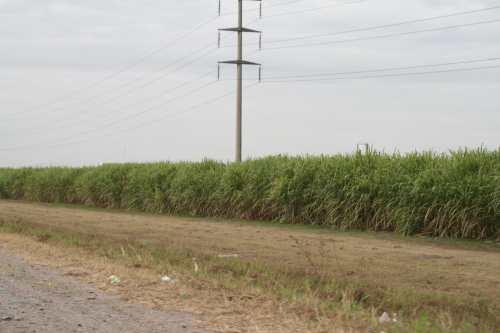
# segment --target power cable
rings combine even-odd
[[[416,34],[430,32],[442,31],[475,26],[490,24],[500,22],[500,19],[496,19],[492,20],[488,20],[475,22],[466,24],[462,24],[439,27],[405,32],[387,34],[383,35],[373,36],[332,41],[321,42],[300,44],[295,45],[281,46],[268,48],[264,48],[260,51],[266,51],[284,49],[303,47],[312,46],[320,46],[352,42],[361,41],[381,39],[399,36],[403,36]]]
[[[486,58],[469,60],[465,60],[450,62],[432,64],[422,65],[416,65],[397,67],[393,67],[374,69],[370,70],[350,71],[340,72],[299,75],[277,76],[268,76],[264,79],[279,80],[283,79],[304,78],[308,78],[328,76],[332,76],[354,74],[374,73],[379,72],[391,71],[406,70],[422,68],[438,67],[469,64],[484,62],[499,61],[500,57],[495,57],[493,58]]]
[[[143,83],[136,87],[131,87],[127,89],[119,94],[103,100],[99,101],[93,100],[93,98],[98,97],[105,94],[100,93],[89,98],[83,100],[78,106],[87,105],[87,107],[93,104],[98,105],[105,105],[111,102],[113,102],[138,90],[143,89],[155,83],[192,64],[208,54],[217,50],[214,46],[213,49],[208,49],[209,44],[192,53],[194,54],[198,53],[202,50],[202,54],[192,59],[188,62],[176,67],[171,71],[165,73]],[[185,58],[181,58],[160,68],[158,72],[162,72],[168,69],[174,65],[180,62],[185,61]],[[46,114],[52,113],[66,109],[67,107],[58,108],[47,110]],[[124,85],[119,86],[118,89],[124,88],[130,85],[131,82],[127,81]],[[80,116],[84,116],[84,113],[79,113]],[[74,114],[70,118],[75,119]]]
[[[265,8],[272,8],[281,6],[288,5],[304,1],[306,0],[288,0],[290,1],[285,1],[276,3],[274,4],[266,5]],[[233,15],[238,13],[238,11],[230,11],[226,12],[223,12],[219,15],[222,16],[228,16]],[[243,10],[247,13],[248,12],[260,11],[260,8],[256,8],[258,9],[245,9]],[[266,2],[265,2],[266,4],[268,3]]]
[[[184,109],[177,113],[168,113],[147,122],[144,122],[135,126],[124,129],[118,131],[117,133],[128,132],[151,125],[152,124],[157,124],[161,120],[168,118],[169,115],[174,116],[182,115],[207,105],[212,104],[218,101],[235,94],[236,90],[230,92],[207,100],[201,103],[189,107]],[[33,146],[35,145],[28,146],[5,148],[0,148],[0,151],[8,151],[27,150],[45,148],[54,148],[87,142],[95,138],[86,138],[86,139],[67,141],[69,142],[61,142],[47,145],[43,145]],[[117,132],[113,132],[98,136],[98,138],[113,136],[116,136]],[[254,83],[246,86],[247,89],[252,87],[259,83]]]
[[[91,90],[105,82],[106,82],[136,67],[147,59],[173,46],[193,33],[207,25],[218,19],[218,15],[207,20],[196,25],[196,26],[158,48],[153,50],[135,61],[123,67],[88,85],[63,95],[53,100],[43,104],[20,111],[10,115],[4,115],[8,117],[15,117],[29,113],[31,113],[36,110],[57,104],[62,100],[65,100],[79,94],[83,91]]]
[[[310,35],[290,38],[270,40],[266,41],[266,44],[280,43],[285,42],[308,39],[325,37],[358,32],[362,32],[381,29],[400,26],[410,24],[421,23],[441,19],[472,14],[488,11],[500,9],[500,6],[494,6],[490,7],[474,10],[451,13],[449,14],[430,17],[418,19],[415,19],[404,21],[388,24],[353,29],[331,33],[327,33]]]
[[[340,2],[324,6],[316,7],[300,10],[281,13],[279,13],[268,15],[264,15],[261,19],[266,19],[271,18],[285,16],[302,14],[311,12],[320,11],[324,9],[327,9],[340,6],[363,3],[369,0],[356,0],[358,1],[344,2]]]
[[[317,11],[334,7],[339,7],[341,6],[362,3],[367,1],[369,0],[357,0],[359,1],[345,2],[340,2],[325,6],[315,7],[297,11],[286,12],[282,13],[278,13],[269,15],[265,15],[261,18],[257,18],[247,23],[248,24],[252,24],[256,22],[270,18],[281,16],[295,15],[300,14]],[[246,10],[249,11],[254,11],[252,10]],[[299,2],[297,1],[292,1],[295,2]]]
[[[165,90],[156,96],[158,97],[162,97],[180,89],[196,81],[198,81],[210,75],[215,74],[215,70],[212,70],[192,80],[187,81],[173,87]],[[75,125],[82,121],[73,117],[71,118],[65,119],[51,123],[52,126],[54,124],[58,126],[55,128],[51,128],[52,130],[56,130],[60,128],[60,126],[64,124],[63,129],[66,129],[73,124],[73,121],[76,120]],[[117,109],[110,111],[115,111],[117,112],[130,107],[138,105],[139,106],[148,101],[152,98],[148,97],[139,101],[135,101],[134,103],[128,104]],[[44,128],[40,128],[38,125],[37,127],[25,128],[20,129],[16,129],[16,131],[27,131],[31,133],[44,132],[48,131]],[[70,120],[70,122],[64,121],[66,120]]]
[[[99,131],[104,130],[123,122],[140,116],[155,110],[159,106],[154,106],[146,109],[106,123],[99,127],[84,131],[79,132],[70,136],[59,139],[62,140],[67,140],[71,139],[76,136],[88,135]],[[174,102],[175,100],[189,96],[197,92],[217,83],[219,81],[211,81],[211,82],[204,84],[201,86],[191,90],[185,94],[173,98],[166,102],[161,104],[162,107],[166,104]],[[27,145],[10,148],[6,148],[0,149],[0,151],[19,150],[35,148],[40,147],[44,147],[46,146],[45,142],[32,145]]]
[[[378,78],[395,77],[412,76],[429,75],[446,73],[459,72],[475,71],[480,70],[495,69],[500,68],[500,65],[494,65],[492,66],[487,66],[468,68],[431,71],[420,72],[404,73],[388,74],[367,76],[355,77],[328,78],[305,79],[289,80],[268,80],[262,82],[267,83],[279,83],[302,82],[322,82],[345,80],[371,79]]]

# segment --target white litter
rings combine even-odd
[[[216,257],[221,258],[237,258],[240,256],[237,254],[220,254]]]
[[[163,282],[172,283],[176,281],[170,277],[165,275],[166,276],[161,277],[161,281]]]
[[[390,322],[392,321],[390,317],[387,313],[388,312],[384,312],[379,318],[378,320],[380,324],[384,324],[385,323]]]
[[[196,274],[199,270],[199,267],[196,261],[196,258],[193,258],[194,271]]]
[[[121,280],[118,276],[114,275],[113,275],[108,278],[108,279],[111,284],[118,284],[122,281]]]

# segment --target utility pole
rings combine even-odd
[[[243,79],[243,65],[248,65],[259,66],[259,82],[261,78],[261,64],[244,60],[243,59],[243,33],[247,32],[252,33],[259,33],[259,47],[261,47],[262,33],[263,32],[243,27],[243,0],[238,0],[238,26],[235,28],[227,28],[219,29],[219,35],[218,42],[220,48],[220,43],[221,39],[220,35],[221,31],[226,31],[237,32],[237,60],[221,61],[218,64],[218,76],[220,79],[220,64],[235,64],[237,67],[236,114],[236,145],[235,162],[242,162],[242,123],[243,87],[242,83]],[[260,16],[262,16],[262,0],[246,0],[249,1],[256,1],[260,2]],[[221,13],[221,0],[219,0],[219,16]]]

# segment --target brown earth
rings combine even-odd
[[[143,305],[129,304],[115,296],[108,295],[96,288],[75,279],[74,274],[66,273],[38,263],[30,263],[23,259],[7,245],[14,243],[15,238],[0,235],[0,333],[21,333],[30,332],[43,333],[66,332],[99,332],[103,333],[140,332],[202,333],[206,331],[192,327],[191,323],[192,319],[190,315],[183,313],[157,311]],[[24,240],[24,245],[31,243]]]
[[[380,238],[372,235],[338,233],[325,230],[277,227],[245,223],[138,214],[58,207],[49,205],[0,201],[0,219],[14,221],[19,220],[48,227],[69,229],[87,234],[104,234],[113,238],[126,239],[147,243],[156,243],[173,247],[179,247],[206,254],[237,254],[241,259],[262,261],[272,265],[306,267],[319,257],[318,265],[334,274],[346,275],[350,278],[392,288],[410,289],[425,292],[437,291],[452,295],[464,295],[471,298],[492,300],[500,309],[500,252],[497,246],[487,247],[487,250],[436,241],[419,241],[386,235]]]
[[[122,262],[79,247],[48,243],[40,239],[17,234],[0,232],[0,333],[37,332],[41,333],[70,332],[113,332],[117,330],[132,332],[139,326],[138,332],[153,332],[157,329],[168,329],[161,332],[173,332],[180,327],[183,333],[197,332],[244,333],[346,333],[366,331],[339,328],[345,323],[319,322],[311,323],[290,311],[287,305],[245,290],[240,293],[234,293],[214,286],[198,276],[180,271],[171,271],[167,274],[173,278],[173,282],[163,282],[158,272],[146,266],[129,265]],[[117,284],[111,284],[109,278],[113,274],[122,280]],[[84,298],[86,291],[92,292]],[[4,274],[9,282],[4,282]]]

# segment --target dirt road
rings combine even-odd
[[[400,290],[410,290],[423,294],[438,293],[444,297],[451,296],[479,302],[486,300],[496,309],[500,309],[500,251],[498,245],[490,244],[482,247],[476,243],[469,248],[464,244],[453,244],[448,242],[420,240],[389,235],[350,234],[308,229],[267,226],[243,222],[211,221],[200,219],[178,218],[158,215],[132,214],[121,212],[62,207],[58,206],[7,201],[0,201],[0,220],[15,222],[24,222],[46,228],[66,230],[83,234],[104,236],[108,238],[157,245],[161,247],[186,249],[206,255],[237,255],[240,260],[257,261],[271,265],[304,268],[311,264],[311,259],[320,261],[322,269],[333,275],[372,286]]]
[[[139,305],[131,305],[103,293],[55,270],[44,266],[31,265],[15,255],[0,244],[0,333],[17,333],[92,332],[115,333],[128,332],[141,332],[202,333],[201,330],[192,328],[190,323],[191,319],[189,315],[178,313],[166,313],[152,310]]]

